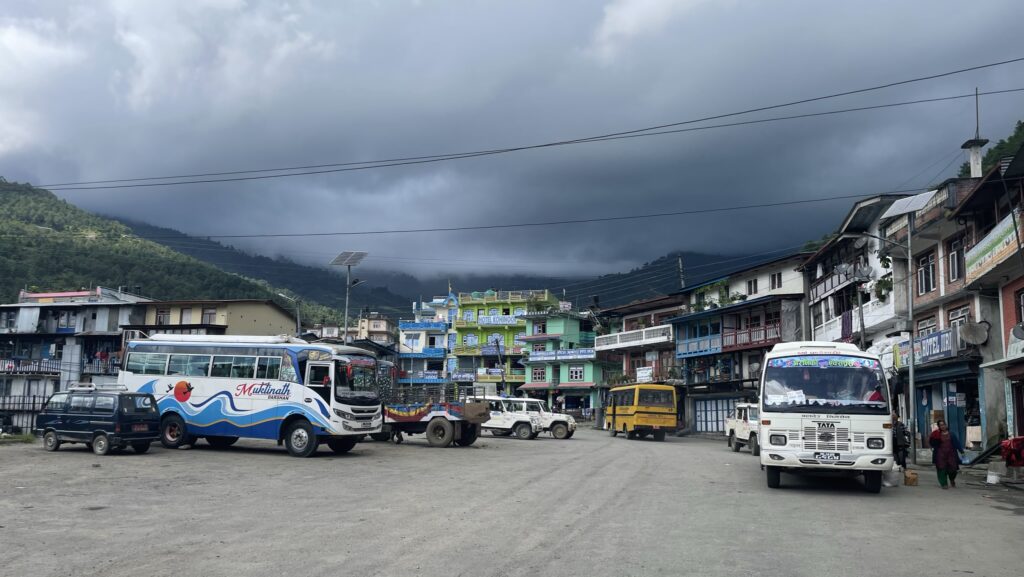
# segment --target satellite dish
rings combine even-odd
[[[749,363],[749,368],[750,372],[755,372],[759,371],[760,367],[760,362],[753,362]]]
[[[854,245],[853,245],[855,249],[861,249],[867,244],[868,240],[866,237],[859,237],[854,243]]]
[[[851,274],[853,266],[845,262],[834,266],[834,273],[848,276]]]
[[[1012,335],[1019,340],[1024,340],[1024,326],[1018,323],[1012,329]]]
[[[959,328],[960,337],[967,343],[975,346],[982,345],[987,341],[990,328],[988,323],[981,323],[967,322]],[[1024,331],[1019,324],[1014,327],[1013,331],[1016,336],[1019,329],[1023,336]]]
[[[854,276],[869,281],[874,280],[876,273],[869,265],[864,264],[862,265],[857,265],[854,270]]]

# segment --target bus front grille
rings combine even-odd
[[[805,427],[803,443],[804,450],[820,451],[850,451],[850,432],[848,427],[841,427],[826,429],[819,429],[816,427]]]

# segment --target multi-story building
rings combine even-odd
[[[527,313],[560,306],[558,299],[547,290],[500,291],[489,290],[458,294],[458,316],[455,320],[456,342],[453,350],[459,362],[452,378],[462,383],[465,374],[473,373],[475,382],[494,383],[506,383],[509,388],[503,392],[510,393],[526,381],[526,371],[520,362],[525,351],[526,321],[524,317]]]
[[[898,317],[905,318],[907,302],[902,287],[894,287],[891,259],[885,256],[890,252],[885,240],[881,240],[880,217],[895,201],[904,197],[895,195],[881,195],[856,202],[838,228],[834,236],[806,260],[801,267],[806,276],[812,340],[853,342],[866,348],[885,341],[904,328]]]
[[[19,419],[37,410],[52,392],[66,389],[69,383],[84,380],[115,382],[122,346],[121,325],[142,321],[148,298],[101,287],[90,290],[44,293],[20,292],[17,303],[0,305],[0,412],[19,420],[22,427],[31,426],[31,419]]]
[[[357,323],[358,330],[355,340],[368,340],[385,347],[394,347],[398,341],[398,326],[394,319],[377,312],[366,312],[359,317]],[[350,338],[353,337],[350,330]]]
[[[399,321],[399,383],[414,384],[446,383],[452,381],[451,375],[457,367],[457,359],[451,351],[454,347],[456,337],[453,322],[458,311],[458,301],[453,292],[445,296],[437,297],[428,302],[413,302],[414,320]],[[475,372],[462,376],[461,381],[473,380]]]
[[[807,257],[807,253],[796,253],[751,266],[683,290],[684,312],[665,321],[673,327],[675,355],[679,366],[670,382],[679,386],[683,417],[688,430],[699,433],[719,433],[724,431],[724,422],[738,401],[756,398],[759,373],[765,352],[778,342],[800,340],[807,334],[804,308],[805,280],[798,268]]]
[[[547,399],[549,404],[556,399],[564,401],[564,408],[571,410],[586,410],[596,407],[599,401],[598,387],[604,383],[605,365],[599,361],[594,347],[595,335],[590,315],[573,312],[566,307],[526,313],[523,317],[526,321],[526,335],[519,339],[527,343],[527,355],[522,362],[526,366],[525,383],[518,389],[532,396]]]
[[[253,335],[294,334],[296,322],[292,313],[271,300],[249,299],[211,300],[184,300],[151,302],[145,305],[145,315],[142,322],[134,322],[123,325],[126,330],[140,331],[145,334]]]
[[[676,366],[672,325],[667,321],[686,311],[687,296],[681,292],[658,297],[634,301],[630,303],[601,310],[601,317],[607,325],[606,333],[595,338],[595,348],[603,360],[620,365],[621,369],[609,380],[615,382],[635,382],[638,369],[649,372],[653,380],[660,381],[670,378],[670,372]]]

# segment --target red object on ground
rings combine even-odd
[[[1024,437],[1016,437],[1005,440],[1001,444],[1001,454],[1007,467],[1020,467],[1024,466]]]

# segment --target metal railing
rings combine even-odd
[[[119,368],[119,361],[113,360],[101,361],[96,360],[84,363],[83,362],[82,371],[83,374],[109,375],[117,375]]]
[[[770,344],[781,340],[781,329],[779,323],[772,323],[767,325],[756,327],[751,327],[746,329],[728,330],[723,333],[722,338],[722,347],[725,348],[764,344]]]
[[[635,346],[658,343],[667,343],[672,341],[672,325],[661,325],[653,327],[623,332],[600,336],[595,338],[595,348],[602,349]]]
[[[35,425],[35,417],[42,409],[49,397],[34,395],[32,396],[0,396],[0,432],[11,434],[31,433]]]
[[[59,374],[61,370],[62,361],[58,359],[0,359],[0,373],[44,374]]]
[[[427,385],[399,385],[392,388],[390,392],[383,395],[381,399],[384,404],[417,404],[452,402],[463,402],[469,397],[486,395],[484,387],[472,385],[444,384],[429,384]]]

